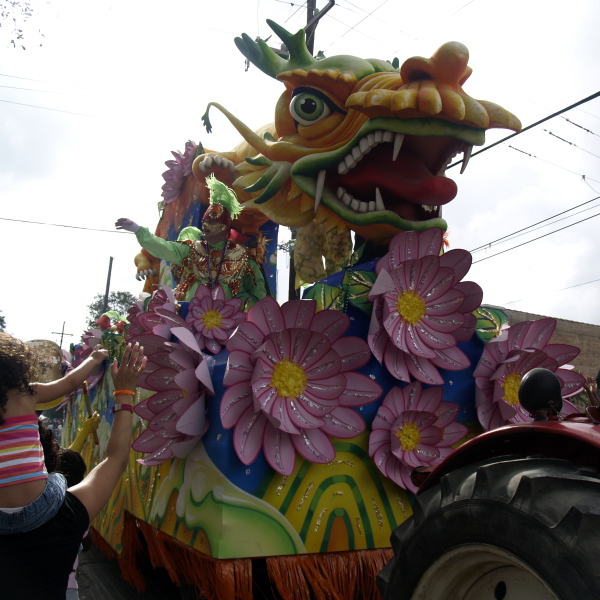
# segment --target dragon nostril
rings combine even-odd
[[[430,80],[434,78],[430,74],[423,70],[418,69],[414,69],[406,74],[407,82],[417,81],[424,80]]]

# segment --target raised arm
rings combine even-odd
[[[181,265],[189,253],[189,247],[185,244],[168,241],[154,235],[145,227],[141,226],[127,218],[121,218],[116,221],[115,226],[118,229],[128,231],[135,234],[139,244],[154,256],[159,259],[168,261],[177,265]]]
[[[132,408],[115,411],[111,430],[104,460],[93,469],[81,483],[69,489],[86,507],[90,520],[94,519],[110,497],[128,463],[132,433]],[[143,354],[143,348],[136,343],[133,347],[129,344],[126,349],[120,367],[114,362],[111,369],[115,390],[115,405],[126,404],[133,404],[133,395],[117,393],[125,391],[136,392],[136,382],[144,368],[146,363],[146,359]]]
[[[71,445],[67,448],[76,452],[81,453],[84,445],[88,437],[97,431],[101,419],[99,413],[94,412],[92,416],[88,417],[84,422],[81,429],[79,430],[75,439]]]
[[[99,345],[97,345],[91,355],[77,367],[62,378],[49,383],[34,383],[33,386],[36,392],[34,399],[36,404],[42,404],[54,400],[77,390],[83,383],[102,362],[108,358],[108,352]]]

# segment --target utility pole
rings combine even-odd
[[[307,24],[305,28],[306,36],[306,45],[311,55],[314,55],[314,47],[315,31],[319,21],[335,4],[335,0],[329,0],[326,6],[320,11],[316,9],[316,0],[307,0]]]
[[[69,334],[64,332],[66,322],[63,322],[62,330],[61,332],[52,332],[52,334],[56,334],[57,335],[60,333],[61,336],[60,341],[60,347],[62,350],[63,338],[65,336],[71,336],[74,334]]]
[[[314,47],[315,31],[320,19],[335,5],[335,0],[329,0],[326,6],[320,12],[316,7],[316,0],[307,0],[307,24],[305,28],[306,42],[306,46],[312,56],[314,53]],[[288,287],[288,293],[289,299],[300,299],[300,293],[295,287],[296,272],[294,266],[294,247],[296,236],[296,230],[292,230],[290,242],[288,244],[290,256],[290,263]]]
[[[110,257],[109,266],[107,280],[105,293],[104,300],[104,304],[103,313],[107,312],[108,308],[108,299],[110,287],[111,274],[112,268],[113,257],[112,256]]]

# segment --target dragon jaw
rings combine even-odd
[[[334,151],[304,157],[295,163],[291,170],[291,177],[300,189],[315,200],[315,212],[325,209],[349,224],[358,233],[378,243],[384,243],[399,230],[420,230],[432,227],[447,227],[441,216],[441,206],[451,201],[456,195],[456,184],[444,176],[444,172],[453,157],[464,151],[463,172],[473,145],[483,143],[484,134],[481,130],[433,119],[413,119],[405,121],[387,118],[376,118],[367,121],[349,143]]]

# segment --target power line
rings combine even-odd
[[[16,222],[31,224],[35,224],[49,226],[77,229],[91,231],[112,233],[121,234],[125,232],[113,230],[108,230],[93,228],[60,224],[52,223],[39,222],[19,219],[6,218],[0,217],[0,220]]]
[[[595,217],[600,215],[600,213],[596,214],[571,224],[538,237],[518,245],[496,253],[492,255],[478,260],[473,262],[473,265],[483,261],[488,259],[518,248],[563,230],[591,219]]]
[[[588,180],[593,181],[600,184],[600,181],[588,177],[584,174],[581,174],[546,160],[525,151],[517,148],[509,144],[508,147],[516,151],[536,159],[553,166],[553,167],[558,168],[571,173],[577,175],[583,179],[584,181]]]
[[[81,116],[92,118],[99,118],[95,116],[87,114],[70,111],[63,110],[59,109],[55,109],[47,107],[37,106],[19,102],[11,101],[0,99],[0,102],[9,103],[17,105],[25,106],[30,107],[57,112],[76,115]]]
[[[0,73],[0,77],[12,78],[43,83],[62,86],[72,87],[89,90],[90,88],[82,86],[71,84],[53,82],[49,81],[23,77],[5,74]]]
[[[524,229],[507,235],[484,246],[478,248],[471,251],[473,253],[481,251],[485,249],[489,249],[493,244],[506,242],[539,230],[550,225],[556,224],[560,222],[571,218],[584,212],[599,208],[597,204],[596,206],[592,206],[559,219],[552,221],[552,223],[540,224],[538,226],[532,225]],[[575,209],[569,209],[567,212]],[[547,220],[555,218],[551,217]]]
[[[600,196],[597,197],[566,210],[558,213],[554,215],[521,229],[506,235],[491,242],[482,245],[470,251],[472,253],[488,247],[495,243],[506,239],[514,235],[525,231],[531,228],[546,222],[573,210],[600,199]]]
[[[597,137],[600,137],[599,135],[588,129],[574,122],[563,116],[562,118],[568,122],[569,123],[593,135]]]
[[[354,29],[368,18],[375,12],[390,0],[382,0],[384,1],[380,4],[360,20],[356,24],[352,26],[329,45],[327,48],[328,49],[335,43]]]
[[[373,18],[385,24],[389,27],[403,35],[410,37],[408,33],[403,30],[397,28],[392,26],[389,22],[382,19],[374,14],[370,14]],[[351,0],[345,0],[345,2],[365,13],[367,12],[366,10],[350,1]],[[352,11],[338,2],[336,5],[338,8],[342,8],[356,13],[356,11]]]
[[[600,158],[600,156],[597,155],[576,145],[576,144],[565,139],[560,137],[552,132],[546,129],[542,130],[546,132],[551,136],[555,137],[561,141],[579,149],[589,154],[598,158]]]
[[[579,287],[600,281],[599,279],[589,281],[580,283],[570,286],[556,290],[553,290],[552,293],[562,291]],[[503,306],[520,302],[533,298],[538,297],[543,294],[537,294],[534,296],[529,296],[531,297],[501,303],[501,306]],[[550,292],[544,292],[543,295],[546,295]]]
[[[413,41],[417,41],[423,36],[437,28],[440,25],[451,19],[453,17],[475,1],[476,0],[471,0],[450,15],[436,23],[431,27],[421,32],[417,37],[413,38]],[[396,53],[400,52],[407,44],[405,44],[394,51]]]
[[[600,91],[587,97],[542,119],[522,129],[518,132],[513,133],[502,139],[472,154],[471,158],[496,146],[505,142],[510,139],[519,135],[557,116],[592,100],[600,96]],[[448,166],[446,170],[462,163],[464,161],[460,160]]]
[[[70,92],[64,92],[48,90],[44,90],[33,88],[28,88],[12,86],[0,85],[0,88],[9,89],[19,90],[24,91],[31,91],[38,92],[55,94],[64,95],[70,95],[82,97],[91,97],[85,94],[81,94]]]

